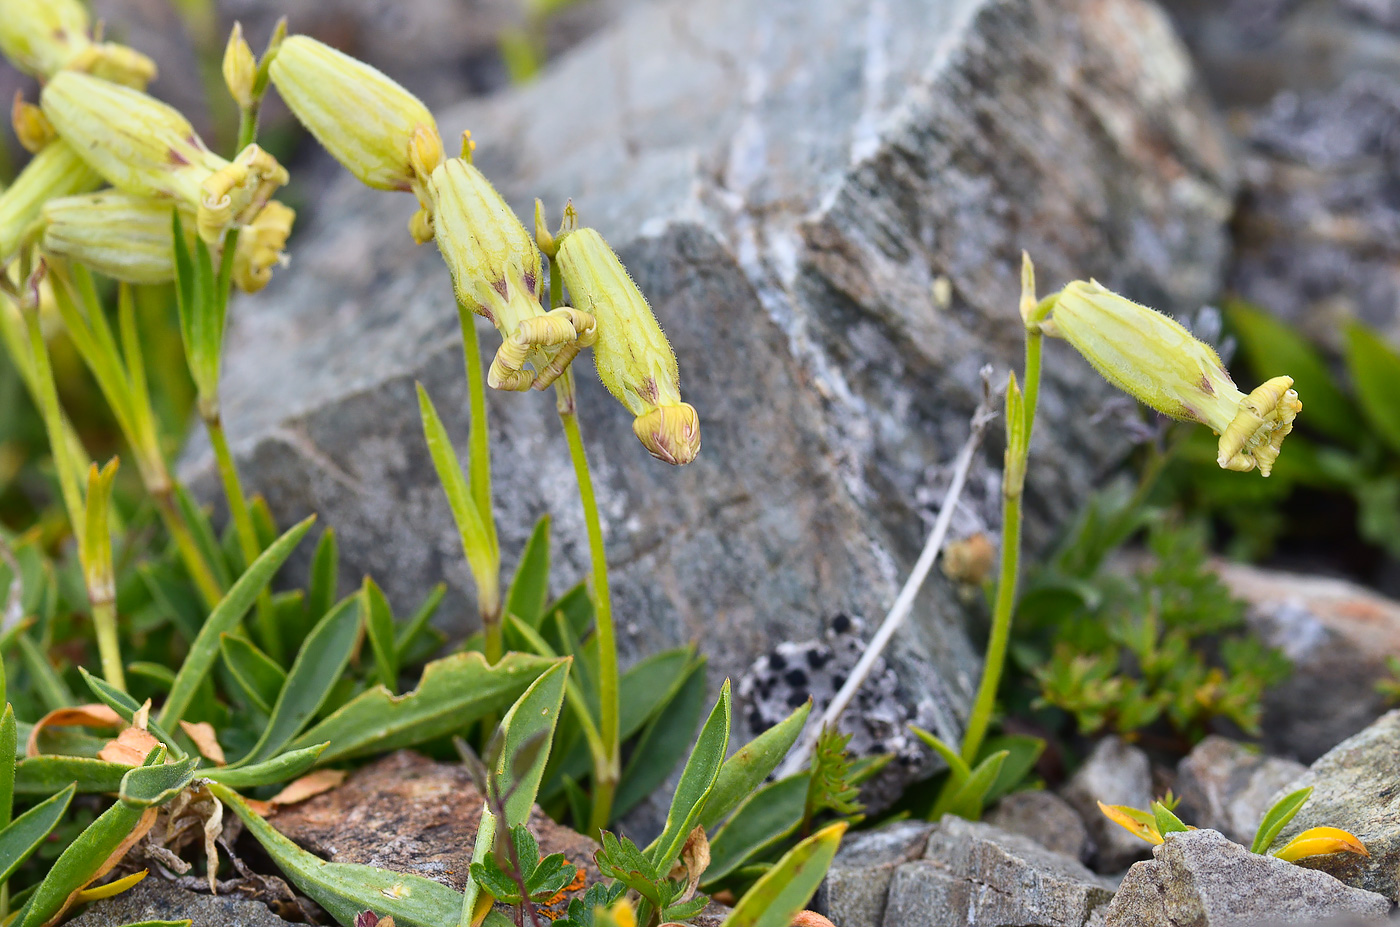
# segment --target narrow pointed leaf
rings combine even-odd
[[[361,604],[364,614],[364,623],[380,681],[391,692],[397,692],[398,656],[394,638],[394,619],[388,602],[380,588],[369,577],[365,577],[362,589]]]
[[[301,776],[314,767],[326,744],[319,744],[309,747],[285,753],[260,763],[237,767],[223,767],[201,770],[201,776],[219,782],[231,788],[245,790],[292,780]]]
[[[1280,833],[1302,808],[1311,796],[1313,787],[1306,787],[1287,794],[1274,804],[1265,815],[1261,822],[1251,845],[1251,852],[1258,854],[1266,853],[1275,841]]]
[[[1365,846],[1353,834],[1341,829],[1329,827],[1320,827],[1307,830],[1299,834],[1273,855],[1278,858],[1290,862],[1312,857],[1340,853],[1348,853],[1364,856],[1370,855]]]
[[[844,822],[838,822],[819,831],[800,843],[790,851],[746,892],[720,927],[788,927],[794,915],[803,910],[821,883],[835,855],[847,826]]]
[[[30,809],[12,822],[0,832],[0,884],[8,879],[32,854],[54,829],[63,817],[76,790],[75,786],[71,784],[66,788]]]
[[[666,872],[678,856],[686,838],[695,825],[713,788],[726,754],[731,723],[730,700],[730,685],[727,679],[722,687],[719,699],[700,733],[675,790],[663,833],[649,849],[648,856],[659,871]]]
[[[757,736],[727,759],[721,769],[712,793],[700,818],[700,824],[709,831],[756,790],[784,759],[803,729],[812,708],[810,699],[785,719]]]
[[[550,517],[546,514],[538,520],[522,554],[507,597],[507,612],[535,629],[540,628],[548,595],[550,563]]]
[[[286,681],[286,671],[246,638],[226,633],[220,638],[220,654],[233,679],[255,708],[269,716]]]

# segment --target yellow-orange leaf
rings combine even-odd
[[[181,719],[180,726],[191,739],[202,756],[219,766],[226,765],[226,757],[217,739],[216,733],[212,725],[207,722],[191,723]]]
[[[1144,812],[1125,806],[1111,806],[1099,801],[1097,806],[1104,815],[1136,836],[1154,845],[1160,845],[1165,841],[1158,831],[1155,822]]]
[[[1369,857],[1368,851],[1358,838],[1345,830],[1329,827],[1317,827],[1302,832],[1273,855],[1286,861],[1293,862],[1305,858],[1342,852],[1352,853]]]
[[[151,752],[160,745],[159,741],[147,731],[138,727],[128,727],[121,732],[116,739],[108,742],[98,754],[99,759],[128,766],[140,766]]]
[[[129,889],[144,879],[149,871],[144,869],[137,872],[95,888],[85,889],[79,892],[74,899],[74,904],[79,904],[111,897]]]
[[[80,726],[107,728],[121,728],[125,723],[124,719],[108,706],[101,704],[89,704],[80,706],[60,709],[50,712],[34,724],[26,744],[26,756],[39,756],[38,741],[41,732],[47,727]]]
[[[338,770],[323,769],[308,774],[290,783],[268,802],[274,806],[285,806],[300,802],[335,788],[346,778],[346,772]]]

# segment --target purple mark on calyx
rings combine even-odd
[[[537,285],[536,275],[532,271],[528,271],[523,274],[523,279],[526,287],[531,296],[539,296],[536,289]]]
[[[493,289],[504,299],[508,299],[508,283],[506,279],[502,277],[492,282]]]
[[[1200,381],[1203,391],[1208,395],[1213,396],[1215,395],[1215,391],[1207,375],[1203,373]]]

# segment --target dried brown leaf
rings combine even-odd
[[[114,710],[104,704],[89,704],[80,706],[60,709],[50,712],[34,724],[26,744],[26,756],[39,756],[38,739],[43,730],[48,727],[83,726],[105,728],[121,728],[126,722]]]
[[[219,766],[226,765],[226,757],[217,739],[215,730],[211,724],[207,722],[191,723],[181,719],[180,726],[191,739],[202,756]]]

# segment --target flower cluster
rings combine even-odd
[[[270,79],[295,115],[342,165],[371,188],[414,192],[421,207],[410,221],[410,232],[418,243],[435,240],[451,274],[459,302],[497,327],[503,341],[487,374],[490,387],[506,390],[542,389],[556,382],[583,348],[592,347],[600,380],[634,416],[634,432],[654,457],[677,466],[694,460],[701,444],[697,411],[681,399],[676,359],[648,304],[614,252],[595,229],[577,228],[572,208],[566,212],[566,225],[555,236],[538,229],[533,238],[484,174],[472,163],[473,141],[465,133],[460,157],[446,158],[437,125],[425,106],[404,88],[370,66],[302,35],[285,40],[270,68]],[[546,299],[544,257],[567,289],[572,306]]]

